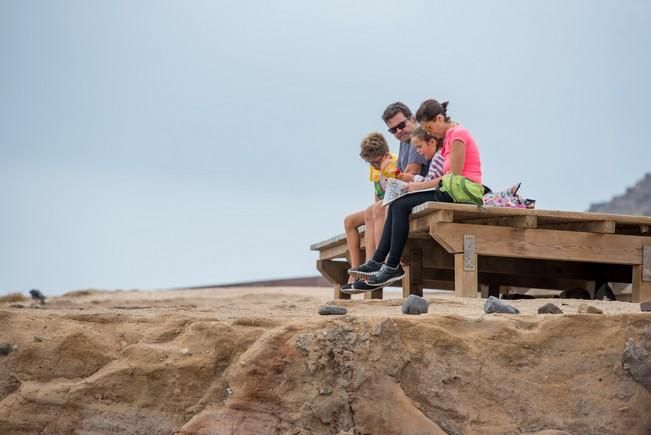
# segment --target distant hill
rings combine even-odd
[[[235,287],[328,287],[333,286],[326,279],[321,276],[311,276],[309,277],[302,277],[282,279],[276,279],[253,281],[222,284],[198,286],[189,288],[195,289],[208,288]]]
[[[610,201],[601,203],[592,204],[589,209],[590,212],[598,212],[637,215],[651,216],[651,173],[648,173],[637,183],[632,187],[628,188],[624,194],[613,197]]]

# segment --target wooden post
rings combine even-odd
[[[370,299],[383,299],[383,288],[381,288],[376,290],[368,292],[363,293],[363,299],[367,300]]]
[[[321,274],[333,284],[334,288],[333,299],[351,299],[351,294],[341,293],[341,286],[347,282],[348,276],[347,271],[350,266],[348,262],[327,260],[317,260],[317,268]]]
[[[478,298],[478,277],[477,268],[473,271],[467,271],[464,267],[464,253],[454,255],[455,263],[455,296],[463,297]],[[474,260],[476,265],[477,258],[476,254],[474,254]]]
[[[644,301],[651,300],[651,281],[644,281],[643,277],[644,269],[644,265],[633,265],[632,290],[632,302],[637,303]]]
[[[405,275],[402,281],[402,294],[403,298],[407,298],[411,294],[423,297],[423,270],[422,251],[419,249],[413,249],[409,251],[409,263],[405,268]]]

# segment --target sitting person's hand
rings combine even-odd
[[[407,191],[410,192],[412,192],[417,191],[422,189],[421,185],[423,184],[421,183],[408,182]]]
[[[390,154],[387,153],[383,159],[381,160],[380,167],[381,170],[386,170],[384,169],[388,167],[387,166],[394,163],[392,158]]]
[[[409,173],[401,173],[397,175],[397,178],[403,181],[408,182],[413,182],[414,180],[414,175]]]

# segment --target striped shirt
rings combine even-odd
[[[443,168],[445,159],[443,157],[440,149],[433,157],[431,161],[427,175],[425,177],[418,175],[414,175],[414,182],[422,182],[427,181],[443,176],[444,172]]]

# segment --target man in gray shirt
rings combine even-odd
[[[389,105],[385,110],[382,117],[388,128],[388,131],[396,137],[400,142],[398,158],[398,167],[402,173],[408,173],[412,175],[417,175],[426,176],[429,166],[429,161],[417,153],[415,148],[410,145],[410,136],[413,130],[417,127],[417,123],[408,107],[404,103],[396,102]]]

